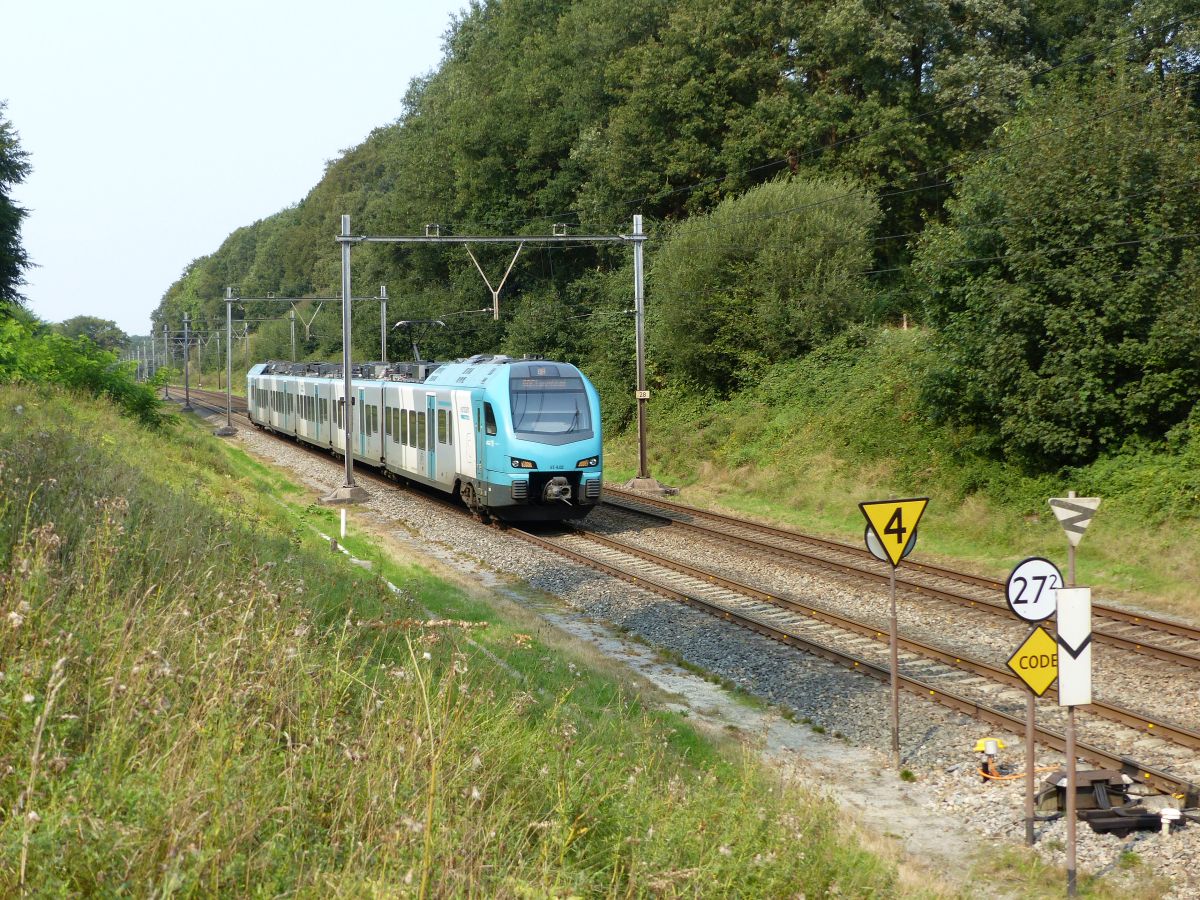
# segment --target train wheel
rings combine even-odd
[[[468,482],[460,484],[459,494],[464,504],[476,516],[482,518],[483,514],[481,505],[473,484]]]

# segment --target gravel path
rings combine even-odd
[[[845,747],[847,757],[865,753],[883,771],[890,740],[887,687],[742,629],[722,625],[712,617],[569,562],[408,491],[363,478],[361,483],[371,498],[353,513],[460,570],[477,576],[481,567],[522,579],[535,588],[560,597],[575,616],[609,623],[728,683],[764,699]],[[946,843],[974,833],[984,842],[1023,842],[1023,787],[1020,781],[982,785],[975,771],[974,741],[989,734],[989,727],[921,699],[901,694],[901,742],[904,765],[918,777],[908,802],[918,804]],[[1200,823],[1168,836],[1142,833],[1123,840],[1093,833],[1083,822],[1078,829],[1080,873],[1110,872],[1114,878],[1135,878],[1147,871],[1172,878],[1176,897],[1200,896]],[[798,593],[837,612],[859,609],[883,623],[880,593],[849,586],[845,581],[760,562],[752,574],[764,587]],[[245,428],[236,439],[252,454],[287,469],[321,494],[340,482],[341,462]],[[971,622],[959,626],[964,646],[980,647],[1001,665],[1017,643],[989,617],[988,628]],[[682,558],[729,570],[731,577],[751,577],[724,549],[686,540],[674,549]],[[1162,708],[1154,698],[1176,680],[1166,662],[1164,672],[1148,672],[1144,691],[1122,684],[1121,702]],[[1052,862],[1061,863],[1063,822],[1043,826],[1038,850]],[[588,523],[604,530],[621,530],[620,539],[634,543],[640,532],[599,510]],[[901,629],[940,614],[908,601],[901,606]],[[1020,769],[1024,751],[1019,735],[998,734],[1007,744],[1002,760]],[[861,764],[843,773],[845,783],[831,786],[832,793],[859,789]],[[1038,766],[1059,766],[1062,755],[1039,748]],[[1097,681],[1102,683],[1110,671],[1097,652]],[[899,781],[889,775],[883,780],[892,790]],[[655,536],[655,550],[663,550],[663,537]],[[1200,720],[1195,702],[1187,715]],[[823,775],[836,780],[836,767]]]

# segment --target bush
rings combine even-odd
[[[104,350],[87,338],[70,338],[48,330],[36,323],[6,317],[0,319],[0,381],[33,384],[51,384],[109,398],[126,414],[151,427],[157,427],[166,420],[153,386],[135,381],[135,363],[122,363],[116,353]]]
[[[878,206],[866,190],[845,179],[793,177],[761,185],[722,203],[711,215],[692,217],[675,228],[653,261],[648,300],[652,312],[652,354],[668,374],[699,387],[725,393],[753,379],[761,367],[804,354],[863,316],[868,295],[864,271],[870,269],[869,233],[879,218]]]
[[[1140,75],[1115,74],[1086,85],[1066,84],[1042,92],[996,136],[995,148],[964,174],[947,224],[929,227],[920,245],[915,270],[927,283],[929,323],[939,328],[939,362],[924,391],[929,407],[940,417],[981,426],[993,437],[994,448],[1041,471],[1088,462],[1130,441],[1157,441],[1188,416],[1200,386],[1200,297],[1196,289],[1200,268],[1193,237],[1200,231],[1200,143],[1183,123],[1195,119],[1184,97]]]

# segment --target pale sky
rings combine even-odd
[[[300,201],[320,179],[326,162],[363,140],[372,128],[395,121],[410,80],[434,70],[441,59],[443,34],[468,0],[358,0],[336,3],[307,0],[0,0],[0,97],[34,169],[14,193],[16,201],[30,211],[22,230],[23,244],[35,264],[23,289],[33,313],[50,322],[85,314],[111,319],[131,335],[147,333],[150,313],[190,261],[214,251],[231,231]]]

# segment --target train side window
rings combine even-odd
[[[454,417],[453,410],[449,410],[446,412],[447,424],[447,443],[452,446],[454,442]]]
[[[437,437],[438,443],[447,444],[447,434],[446,411],[438,408],[437,413]]]
[[[426,422],[427,414],[424,412],[419,412],[416,414],[417,428],[417,448],[423,450],[426,448]]]
[[[484,402],[484,409],[485,431],[486,435],[497,435],[497,424],[493,408],[489,402]]]
[[[393,440],[396,444],[401,442],[401,425],[403,418],[401,411],[397,409],[392,410],[393,428]]]
[[[393,418],[393,410],[388,410],[385,408],[384,414],[385,432],[389,438],[393,432],[392,426]]]
[[[379,423],[379,406],[370,406],[370,413],[371,422],[370,433],[373,435],[379,433],[380,428]]]
[[[416,413],[412,410],[408,410],[408,446],[415,448],[417,445],[416,436],[417,426]]]
[[[400,444],[408,446],[408,415],[406,410],[399,410]]]

